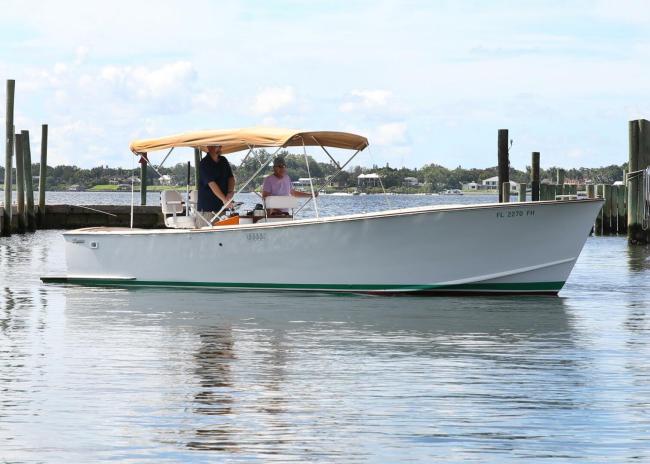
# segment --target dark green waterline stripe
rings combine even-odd
[[[96,279],[57,277],[40,277],[44,283],[67,283],[83,285],[138,286],[191,287],[235,288],[242,289],[272,289],[295,290],[363,291],[422,291],[433,290],[440,291],[451,290],[498,291],[559,291],[565,282],[499,283],[476,283],[452,285],[418,285],[388,284],[279,284],[271,283],[240,283],[206,282],[158,281],[147,281],[112,279]]]

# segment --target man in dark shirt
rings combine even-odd
[[[231,167],[227,159],[221,155],[221,146],[209,146],[207,155],[201,160],[199,168],[200,176],[200,183],[198,195],[198,210],[202,212],[217,212],[222,208],[224,204],[228,204],[233,198],[235,190],[235,179],[233,175]]]

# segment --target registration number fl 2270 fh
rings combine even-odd
[[[496,217],[499,219],[512,218],[527,217],[531,217],[535,215],[535,210],[513,210],[511,211],[502,211],[496,212]]]

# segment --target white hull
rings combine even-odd
[[[44,278],[44,281],[102,285],[154,285],[229,288],[369,292],[376,293],[418,292],[435,293],[557,293],[565,282],[586,240],[602,202],[598,200],[520,203],[414,208],[366,214],[276,223],[224,227],[207,230],[139,230],[96,228],[78,230],[65,233],[68,275],[60,278]]]

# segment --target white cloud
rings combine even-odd
[[[401,145],[407,143],[407,124],[404,122],[393,122],[379,125],[373,132],[373,140],[376,145]]]
[[[185,61],[178,61],[162,65],[157,68],[122,66],[109,65],[101,69],[99,73],[99,78],[110,85],[113,89],[127,98],[136,98],[142,100],[152,100],[172,98],[179,94],[186,94],[196,80],[197,74],[192,63]]]
[[[286,107],[295,102],[295,94],[294,89],[290,86],[286,86],[282,87],[273,87],[264,89],[256,95],[252,110],[257,114],[266,114],[274,112],[282,108]]]
[[[209,89],[192,96],[193,109],[199,112],[212,111],[216,111],[221,107],[222,99],[222,91],[219,89]]]
[[[351,90],[349,99],[340,105],[339,110],[343,112],[350,112],[362,109],[370,109],[385,106],[392,95],[391,91],[385,90]]]

